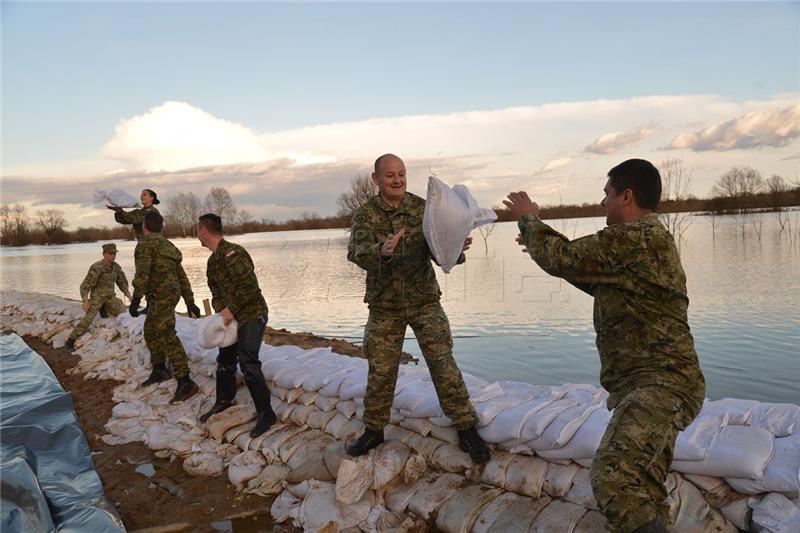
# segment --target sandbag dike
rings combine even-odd
[[[280,421],[270,431],[254,440],[247,435],[256,415],[245,386],[239,387],[236,406],[199,425],[196,417],[214,402],[215,351],[202,349],[197,343],[195,321],[177,316],[177,329],[190,358],[191,373],[202,392],[182,404],[168,405],[176,383],[172,380],[142,390],[137,387],[150,373],[149,355],[141,334],[144,317],[123,316],[96,320],[75,351],[82,359],[71,371],[90,378],[123,380],[114,393],[115,407],[104,438],[108,444],[142,441],[159,456],[182,461],[185,471],[195,475],[224,475],[241,491],[276,497],[270,509],[275,521],[289,521],[307,530],[395,531],[434,529],[445,531],[604,531],[604,521],[592,496],[587,468],[610,415],[605,406],[605,392],[589,385],[538,386],[512,382],[490,383],[465,374],[482,436],[493,445],[493,460],[484,467],[475,467],[457,447],[456,433],[440,410],[426,368],[402,366],[386,443],[364,457],[353,460],[344,456],[344,442],[361,434],[366,365],[363,359],[340,356],[323,347],[307,350],[294,346],[262,346],[260,356]],[[800,406],[726,399],[706,402],[700,416],[679,438],[668,484],[674,531],[800,531]],[[21,335],[34,335],[60,348],[83,313],[79,302],[38,294],[4,291],[0,293],[2,326]]]

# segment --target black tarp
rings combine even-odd
[[[100,480],[93,466],[90,449],[75,416],[71,394],[65,392],[45,361],[18,336],[2,334],[0,340],[0,527],[3,532],[22,531],[124,531],[124,527],[114,507],[106,497]]]

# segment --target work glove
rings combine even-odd
[[[187,305],[187,309],[190,317],[195,318],[199,318],[201,317],[201,313],[199,308],[194,302],[190,302],[185,305]]]
[[[139,312],[139,308],[141,297],[131,298],[129,309],[129,314],[133,317],[137,317],[141,314]]]

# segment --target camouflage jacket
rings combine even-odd
[[[115,262],[109,266],[104,259],[92,264],[85,278],[80,286],[80,293],[82,300],[86,300],[91,293],[91,297],[103,297],[115,294],[115,284],[124,294],[128,293],[128,281],[120,265]]]
[[[365,302],[372,308],[388,310],[423,305],[438,301],[441,293],[432,264],[433,259],[424,235],[422,224],[426,200],[407,192],[397,209],[393,208],[376,195],[354,213],[348,247],[348,260],[356,264],[367,272]],[[380,257],[380,248],[388,236],[396,233],[405,227],[405,233],[390,258]]]
[[[523,216],[518,224],[530,255],[545,272],[564,279],[594,297],[594,325],[597,336],[596,343],[601,361],[600,382],[609,393],[608,406],[613,409],[625,394],[637,388],[649,386],[664,386],[684,397],[702,400],[705,390],[705,382],[699,364],[687,318],[688,301],[685,276],[673,237],[659,221],[656,214],[648,214],[637,221],[608,227],[594,234],[571,241],[532,215]]]
[[[121,224],[128,224],[132,225],[137,241],[143,240],[143,232],[142,228],[145,216],[149,213],[160,213],[154,205],[147,208],[139,208],[128,212],[122,211],[115,214],[115,220]]]
[[[248,252],[241,246],[222,239],[215,250],[208,259],[207,266],[207,275],[208,285],[212,294],[212,307],[216,313],[227,307],[240,324],[253,320],[268,313],[268,308],[259,286],[255,273],[254,264]]]
[[[177,298],[179,294],[187,303],[193,301],[193,294],[189,281],[181,264],[182,254],[174,245],[160,233],[150,233],[142,238],[137,245],[135,251],[135,274],[132,284],[134,288],[133,298],[139,298],[145,294],[149,299],[158,298]]]

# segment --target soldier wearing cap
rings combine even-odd
[[[606,406],[614,411],[591,465],[591,480],[594,496],[611,532],[666,533],[670,523],[665,484],[677,436],[699,413],[705,396],[705,384],[687,319],[688,303],[685,275],[673,237],[658,219],[656,212],[661,196],[661,179],[658,171],[649,161],[630,159],[609,170],[602,203],[607,215],[607,227],[595,234],[570,241],[538,218],[539,208],[524,192],[511,193],[505,202],[518,222],[520,233],[517,240],[545,272],[564,279],[594,298],[594,324],[601,363],[600,382],[609,394]]]
[[[182,296],[191,317],[200,317],[200,311],[196,305],[188,278],[181,264],[183,254],[162,234],[163,218],[159,213],[148,213],[144,219],[144,236],[137,245],[135,251],[135,275],[132,283],[134,290],[129,309],[131,316],[137,317],[142,296],[147,296],[148,310],[144,324],[143,333],[153,368],[150,376],[141,386],[148,386],[170,379],[171,375],[165,364],[168,358],[177,382],[176,391],[170,403],[186,400],[198,391],[198,387],[189,376],[188,358],[176,331],[175,307]]]
[[[126,297],[131,298],[127,279],[120,265],[115,262],[117,251],[115,243],[102,244],[102,255],[103,259],[91,265],[87,274],[80,286],[80,291],[85,315],[78,325],[70,335],[65,345],[65,350],[72,351],[76,340],[87,331],[95,316],[99,312],[104,317],[108,315],[117,316],[126,309],[125,305],[115,294],[115,285],[119,287]]]
[[[115,211],[115,219],[118,223],[123,224],[132,225],[137,241],[141,241],[144,235],[143,230],[144,217],[149,213],[159,213],[155,205],[160,203],[155,192],[150,189],[142,189],[140,198],[143,207],[126,212],[122,208],[114,206],[107,206],[108,209]]]
[[[346,446],[347,453],[352,456],[364,455],[384,441],[384,427],[389,421],[398,375],[401,352],[407,327],[411,326],[427,364],[442,409],[458,432],[460,448],[469,454],[475,464],[489,462],[490,452],[476,429],[476,416],[462,375],[453,356],[453,342],[449,322],[440,302],[441,293],[432,264],[432,256],[423,233],[422,223],[425,204],[423,199],[406,191],[406,170],[403,161],[393,154],[384,154],[375,161],[372,177],[380,192],[354,212],[347,259],[366,271],[366,289],[365,300],[370,310],[364,333],[364,351],[369,364],[363,418],[366,428],[360,437]],[[464,251],[471,245],[471,238],[466,239]]]

